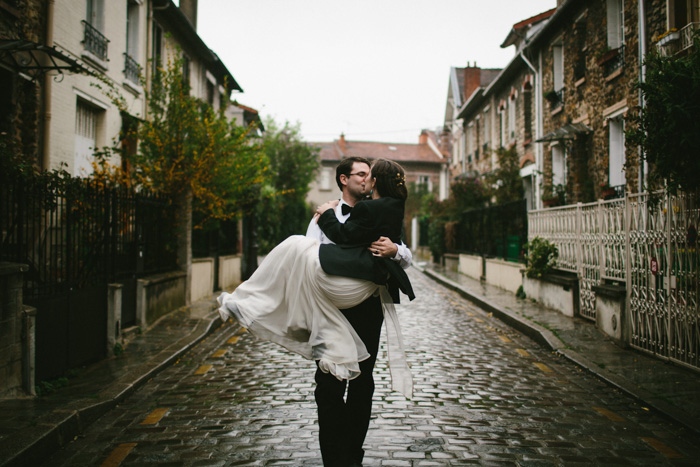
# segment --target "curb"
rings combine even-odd
[[[422,272],[437,282],[458,293],[464,298],[470,301],[511,327],[525,335],[544,347],[555,352],[612,386],[679,423],[691,430],[700,434],[700,421],[689,416],[680,409],[662,400],[645,390],[634,386],[625,378],[600,368],[584,356],[570,349],[566,348],[566,344],[548,330],[530,321],[512,313],[494,304],[483,298],[469,292],[456,283],[429,269],[417,268]]]
[[[0,460],[0,467],[19,467],[38,464],[67,444],[84,431],[87,427],[131,395],[151,378],[172,364],[181,356],[223,324],[217,312],[212,318],[202,320],[191,333],[180,339],[184,340],[197,333],[203,324],[205,329],[175,352],[163,350],[143,364],[148,367],[145,371],[135,371],[108,386],[102,393],[107,399],[97,403],[86,403],[85,400],[76,401],[75,408],[56,409],[38,419],[36,425],[17,432],[3,442],[6,458]],[[212,311],[217,308],[212,303]],[[154,360],[156,365],[150,365]]]

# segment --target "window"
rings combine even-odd
[[[323,167],[320,173],[319,180],[319,191],[328,191],[332,190],[332,184],[334,181],[334,172],[332,168]]]
[[[94,160],[94,152],[97,145],[97,131],[98,119],[100,115],[100,110],[79,99],[76,108],[74,161],[73,170],[73,176],[87,176],[93,173],[92,163]]]
[[[558,185],[565,185],[566,181],[565,166],[565,155],[563,147],[558,144],[552,145],[552,185],[556,187]]]
[[[154,23],[153,28],[153,58],[152,62],[153,70],[152,69],[154,78],[157,78],[159,74],[159,70],[162,65],[163,45],[163,30],[159,26]]]
[[[484,111],[483,118],[483,127],[484,133],[483,144],[484,152],[486,152],[491,141],[491,124],[490,113],[488,109]]]
[[[126,37],[127,43],[126,48],[124,73],[126,78],[133,83],[139,83],[140,66],[138,62],[139,56],[139,24],[140,20],[139,11],[139,4],[132,0],[127,3],[127,24]]]
[[[506,139],[505,113],[504,109],[499,112],[499,147],[504,147]]]
[[[429,175],[419,175],[417,179],[417,185],[428,193],[432,193],[432,183]]]
[[[508,106],[508,137],[507,141],[510,143],[514,142],[516,138],[516,100],[515,96],[512,96],[509,101]]]
[[[563,90],[564,86],[564,62],[563,47],[560,43],[554,45],[552,49],[553,55],[553,87],[554,91],[558,93]]]
[[[526,86],[523,90],[523,112],[524,134],[524,138],[526,142],[532,139],[532,95],[531,86]]]
[[[83,45],[88,57],[97,61],[100,66],[105,67],[100,61],[107,61],[108,57],[108,40],[102,33],[104,27],[103,20],[104,7],[103,0],[88,0],[86,18],[83,22],[84,27],[83,38]]]
[[[619,49],[624,43],[624,13],[622,0],[607,0],[607,44],[610,49]]]
[[[626,161],[625,151],[624,120],[620,117],[608,119],[609,137],[609,185],[613,187],[627,184],[624,170],[624,166]]]

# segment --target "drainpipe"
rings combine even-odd
[[[43,149],[42,160],[40,169],[44,170],[48,170],[50,166],[51,132],[52,104],[52,78],[47,72],[44,76],[44,87],[43,91],[44,99],[43,105],[44,109],[43,136]],[[53,34],[54,12],[55,0],[48,0],[47,5],[47,22],[45,44],[49,47],[53,47]]]
[[[639,32],[638,43],[639,41],[639,82],[645,83],[646,68],[644,61],[647,52],[646,35],[646,16],[644,4],[644,0],[638,0]],[[645,185],[647,170],[647,161],[643,157],[643,150],[639,146],[638,151],[639,162],[638,187],[639,192],[643,191]],[[639,105],[640,109],[643,109],[645,105],[644,97],[641,91],[639,93]]]
[[[524,55],[525,47],[519,53],[521,58],[533,73],[534,80],[533,87],[535,106],[535,140],[539,137],[541,132],[540,128],[541,120],[541,99],[542,93],[540,89],[541,85],[539,77],[539,72]],[[542,171],[540,166],[542,163],[542,149],[540,144],[535,144],[535,154],[537,170],[534,175],[533,181],[535,194],[533,201],[533,208],[537,208],[540,197],[539,180],[539,175]],[[541,70],[541,54],[538,55],[540,61],[539,65]]]

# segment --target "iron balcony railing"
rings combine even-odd
[[[84,20],[82,22],[84,26],[84,36],[82,42],[86,50],[94,55],[101,60],[106,61],[108,60],[108,45],[109,41],[102,33],[89,23]]]
[[[616,49],[617,53],[603,63],[604,71],[604,76],[609,76],[614,73],[614,72],[623,68],[625,64],[624,58],[625,46],[623,45]]]
[[[126,79],[134,83],[138,84],[140,76],[141,68],[137,61],[129,55],[125,53],[124,55],[125,59],[124,68],[123,72],[124,72]]]

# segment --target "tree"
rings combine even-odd
[[[261,252],[267,252],[290,235],[305,233],[312,211],[306,203],[306,198],[310,185],[315,178],[319,168],[318,150],[304,142],[300,135],[299,125],[290,125],[287,121],[281,128],[271,119],[267,119],[265,123],[266,132],[263,138],[262,147],[269,162],[269,176],[266,184],[262,188],[261,200],[257,210],[259,233],[258,239]]]
[[[522,200],[524,196],[524,191],[522,179],[520,175],[519,157],[514,147],[510,149],[500,148],[497,151],[499,167],[486,176],[486,181],[491,185],[493,194],[496,199],[496,204],[503,204],[514,201]]]
[[[149,117],[138,128],[139,151],[130,161],[134,169],[133,175],[139,184],[152,187],[176,198],[186,197],[191,194],[194,202],[193,206],[202,222],[212,219],[230,219],[242,213],[258,196],[258,187],[264,184],[267,170],[267,160],[261,146],[253,139],[249,138],[250,129],[234,125],[224,114],[224,106],[216,112],[209,104],[190,95],[190,89],[181,72],[181,61],[175,60],[158,74],[148,95]]]
[[[700,119],[696,118],[700,111],[700,41],[696,35],[693,46],[687,55],[680,57],[663,57],[657,54],[650,54],[645,58],[646,72],[646,79],[637,85],[643,95],[644,103],[637,115],[631,118],[632,126],[626,133],[626,142],[630,148],[641,147],[643,156],[649,164],[649,181],[652,188],[665,182],[669,192],[674,192],[680,188],[687,191],[697,190],[700,185]]]

